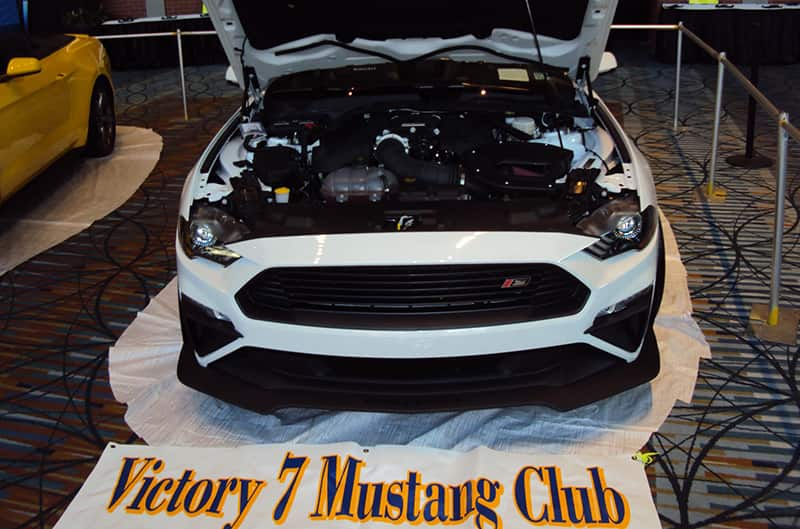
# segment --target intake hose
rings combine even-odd
[[[457,165],[443,165],[416,159],[407,154],[404,146],[399,140],[392,138],[386,138],[379,143],[375,152],[375,158],[387,168],[400,177],[410,177],[430,185],[445,186],[461,185]]]

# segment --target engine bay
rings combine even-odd
[[[202,172],[193,208],[194,216],[234,220],[239,224],[236,241],[248,236],[417,230],[494,229],[586,232],[579,227],[596,209],[618,200],[630,206],[637,201],[634,180],[624,167],[625,155],[585,96],[566,77],[538,75],[524,66],[468,64],[469,73],[484,80],[480,84],[469,83],[451,61],[447,73],[461,84],[447,78],[445,85],[410,83],[389,66],[359,70],[355,67],[340,69],[326,78],[303,73],[278,80],[262,94],[254,92],[206,172]],[[488,82],[487,74],[502,71],[501,82]]]

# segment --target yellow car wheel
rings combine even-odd
[[[89,128],[85,152],[88,156],[99,157],[108,155],[113,151],[116,138],[116,123],[113,96],[109,83],[101,77],[95,84],[92,94],[89,119]]]

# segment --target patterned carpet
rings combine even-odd
[[[123,421],[124,407],[115,401],[109,387],[106,362],[108,348],[146,304],[175,274],[174,251],[175,218],[184,177],[218,128],[238,106],[238,89],[227,87],[218,68],[197,68],[187,75],[192,92],[190,121],[184,122],[175,72],[153,71],[120,74],[116,77],[118,117],[120,124],[151,127],[164,137],[162,158],[143,186],[117,211],[92,225],[89,229],[42,254],[0,278],[0,503],[0,527],[51,527],[91,469],[103,448],[109,441],[130,442],[137,440]]]
[[[658,455],[648,472],[664,527],[796,527],[800,522],[800,475],[798,471],[800,406],[797,384],[797,347],[774,346],[753,338],[746,329],[750,304],[767,300],[774,179],[769,172],[732,170],[723,161],[718,182],[729,192],[725,203],[706,203],[695,198],[694,192],[705,180],[708,164],[714,71],[707,67],[688,67],[683,88],[682,127],[678,134],[671,132],[671,97],[674,69],[631,53],[621,55],[621,69],[598,80],[597,89],[609,101],[620,102],[626,128],[650,160],[663,207],[676,233],[687,268],[698,320],[712,345],[714,359],[703,363],[693,404],[678,407],[647,448]],[[115,76],[120,124],[151,127],[165,138],[161,161],[140,190],[121,208],[74,237],[0,278],[0,528],[51,527],[81,484],[107,441],[136,442],[123,420],[124,408],[113,400],[107,378],[107,350],[137,313],[175,275],[173,240],[178,197],[186,173],[220,124],[238,106],[238,91],[224,83],[220,66],[189,69],[189,122],[184,122],[175,71],[122,72]],[[799,307],[796,197],[800,168],[793,166],[790,172],[783,303]],[[742,151],[744,99],[731,85],[723,124],[722,155]],[[788,106],[799,105],[793,95],[800,68],[765,71],[767,92]],[[757,147],[767,155],[774,151],[776,132],[762,119]]]
[[[723,116],[718,184],[728,192],[725,203],[708,203],[695,197],[695,191],[706,183],[709,161],[715,70],[707,67],[691,67],[684,78],[680,133],[671,132],[671,92],[674,81],[673,67],[634,66],[623,58],[624,68],[598,83],[601,94],[625,103],[625,127],[651,162],[661,205],[674,227],[687,270],[697,318],[712,347],[713,359],[702,364],[693,404],[677,407],[661,430],[651,439],[649,448],[658,455],[653,472],[658,510],[666,527],[795,527],[800,513],[800,494],[797,489],[798,432],[797,348],[763,343],[746,331],[751,304],[767,302],[770,267],[774,177],[767,171],[746,171],[728,166],[724,157],[742,152],[746,98],[733,83],[725,88],[730,97]],[[791,167],[787,213],[782,301],[789,306],[798,307],[796,246],[798,241],[795,200],[798,167]],[[779,70],[771,68],[764,88],[780,102],[797,68]],[[763,153],[773,155],[778,131],[762,120],[757,146]]]

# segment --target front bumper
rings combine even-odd
[[[188,258],[180,252],[178,260],[181,297],[181,319],[184,341],[178,368],[179,379],[187,386],[259,413],[289,407],[397,411],[427,411],[538,404],[566,411],[650,381],[659,371],[659,353],[651,327],[663,282],[663,252],[657,236],[648,247],[601,263],[584,252],[571,252],[567,258],[548,260],[575,275],[592,290],[581,312],[568,316],[514,324],[467,328],[399,331],[317,327],[251,319],[240,311],[233,294],[253,276],[268,267],[309,263],[302,254],[274,251],[278,244],[297,243],[297,239],[273,240],[272,262],[265,263],[246,258],[227,268]],[[598,316],[603,308],[639,292],[646,295],[627,309],[611,316]],[[625,328],[635,327],[636,343],[626,344],[616,339]],[[290,255],[294,262],[275,262],[280,256]],[[337,256],[327,266],[342,260]]]
[[[637,359],[629,364],[587,344],[579,343],[547,348],[465,358],[399,359],[331,357],[245,347],[205,367],[198,363],[188,326],[183,324],[184,341],[178,365],[178,377],[183,384],[232,404],[261,413],[269,413],[277,409],[294,407],[399,412],[474,409],[537,404],[560,410],[569,410],[611,396],[649,381],[659,373],[659,354],[653,330],[649,328]]]
[[[594,238],[542,233],[515,233],[493,232],[470,234],[447,232],[418,234],[409,233],[284,237],[252,240],[229,246],[243,257],[227,268],[200,258],[191,260],[179,247],[177,258],[180,294],[228,318],[242,337],[198,359],[204,367],[244,347],[347,357],[420,358],[473,356],[559,346],[568,340],[588,344],[629,362],[636,358],[639,350],[628,350],[588,333],[597,315],[607,307],[653,285],[659,254],[656,239],[644,250],[628,252],[602,262],[582,250],[594,242]],[[294,267],[437,265],[476,265],[498,263],[548,263],[563,269],[589,288],[591,294],[579,313],[559,317],[507,324],[461,326],[457,328],[409,328],[388,330],[296,324],[283,321],[270,321],[249,317],[237,301],[237,294],[251,279],[267,269]]]

